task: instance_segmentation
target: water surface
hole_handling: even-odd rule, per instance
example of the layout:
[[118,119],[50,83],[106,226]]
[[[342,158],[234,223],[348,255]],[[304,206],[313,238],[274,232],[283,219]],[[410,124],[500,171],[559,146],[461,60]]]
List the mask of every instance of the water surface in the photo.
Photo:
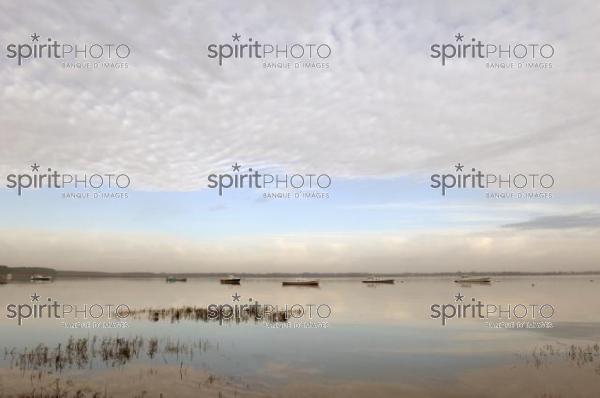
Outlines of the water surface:
[[[600,300],[599,282],[592,276],[536,277],[498,277],[489,285],[460,285],[447,278],[399,278],[394,285],[366,285],[355,279],[322,279],[319,288],[283,287],[280,279],[245,279],[240,286],[221,285],[217,279],[193,278],[184,283],[167,283],[161,279],[87,279],[57,280],[51,283],[17,283],[0,286],[2,301],[1,344],[6,351],[1,363],[4,369],[14,367],[14,355],[41,343],[51,348],[66,342],[70,338],[143,338],[146,345],[150,339],[158,339],[162,353],[151,358],[145,352],[117,367],[123,372],[127,366],[184,367],[190,371],[211,372],[225,378],[255,382],[274,392],[293,391],[292,395],[300,394],[295,385],[312,385],[314,395],[329,395],[328,386],[356,386],[355,391],[365,388],[381,388],[382,394],[392,396],[408,385],[403,393],[415,396],[441,386],[463,383],[464,376],[476,372],[478,379],[486,379],[486,372],[496,379],[523,367],[519,374],[529,378],[529,372],[540,375],[539,381],[528,381],[526,396],[540,396],[544,393],[558,393],[551,384],[545,382],[544,372],[554,372],[556,367],[568,366],[569,372],[586,376],[579,384],[577,393],[586,396],[596,390],[600,379],[597,356],[582,366],[570,361],[567,354],[545,355],[543,364],[538,367],[532,356],[539,347],[552,346],[559,350],[572,346],[585,347],[600,342],[600,312],[595,307]],[[31,304],[30,295],[35,293],[45,300],[49,297],[62,303],[77,304],[125,304],[132,309],[241,304],[252,302],[276,305],[327,305],[332,313],[317,326],[304,316],[274,327],[264,322],[211,322],[184,320],[177,322],[167,320],[151,321],[145,316],[127,320],[129,327],[121,329],[99,328],[66,329],[57,319],[26,319],[21,327],[12,319],[6,318],[8,304]],[[472,298],[497,305],[550,304],[556,311],[551,318],[552,328],[492,328],[480,319],[450,319],[445,326],[430,317],[432,304],[455,304],[459,292],[467,303]],[[86,364],[85,371],[90,375],[116,367],[96,357]],[[177,353],[164,348],[175,344],[186,347]]]

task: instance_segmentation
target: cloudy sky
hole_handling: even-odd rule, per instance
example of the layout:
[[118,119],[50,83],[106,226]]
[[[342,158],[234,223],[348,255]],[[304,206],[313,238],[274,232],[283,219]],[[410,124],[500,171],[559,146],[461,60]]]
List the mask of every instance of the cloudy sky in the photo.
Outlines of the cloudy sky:
[[[0,181],[0,264],[88,270],[215,271],[253,272],[338,271],[579,270],[600,269],[600,213],[599,198],[600,96],[599,3],[592,1],[455,2],[311,1],[236,2],[230,1],[30,2],[6,1],[0,7]],[[207,187],[209,173],[230,173],[232,164],[280,173],[327,173],[333,180],[328,199],[268,200],[257,190],[236,190],[221,196]],[[266,43],[327,43],[332,49],[328,70],[266,70],[258,60],[226,60],[222,66],[207,56],[209,44],[230,44],[235,33]],[[429,57],[432,43],[454,43],[458,33],[489,43],[550,43],[555,49],[551,69],[490,70],[483,60],[449,60],[446,66]],[[6,175],[30,172],[33,163],[69,174],[126,173],[132,180],[127,199],[79,200],[62,198],[60,190],[30,190],[21,196],[6,187]],[[550,173],[556,182],[548,199],[487,199],[487,190],[456,191],[444,196],[429,186],[431,174],[452,173],[456,163],[494,174]],[[76,70],[64,68],[60,59],[26,59],[21,67],[6,56],[8,44],[30,44],[33,33],[65,43],[126,43],[132,50],[125,69]]]

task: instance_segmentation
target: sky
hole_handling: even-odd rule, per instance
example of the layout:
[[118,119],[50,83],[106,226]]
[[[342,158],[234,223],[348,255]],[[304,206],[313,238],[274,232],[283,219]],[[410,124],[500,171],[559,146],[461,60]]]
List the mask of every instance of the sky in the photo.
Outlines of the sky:
[[[43,266],[73,270],[191,272],[387,272],[600,270],[600,183],[596,173],[599,168],[600,51],[595,38],[600,37],[600,5],[593,1],[453,2],[316,1],[294,2],[193,1],[65,2],[59,3],[4,1],[0,7],[0,265]],[[264,68],[258,59],[225,60],[222,66],[207,56],[209,44],[233,44],[233,34],[267,43],[327,43],[332,50],[327,69],[274,70]],[[556,49],[549,68],[492,70],[480,59],[451,59],[444,65],[429,55],[433,43],[457,43],[456,34],[490,43],[549,43]],[[57,59],[27,59],[20,66],[6,56],[8,44],[31,44],[33,33],[65,43],[126,43],[131,49],[126,68],[68,69]],[[29,189],[21,195],[7,187],[9,174],[32,173],[32,164],[69,174],[124,173],[132,179],[125,199],[78,199],[61,197],[68,189]],[[235,174],[234,165],[279,175],[326,174],[333,179],[326,198],[272,199],[263,196],[280,190],[228,189],[221,195],[209,186],[209,174]],[[454,189],[444,194],[430,186],[432,174],[457,174],[459,165],[494,174],[550,174],[555,180],[551,190],[531,189],[550,198],[488,198],[489,193],[520,193],[513,189]]]

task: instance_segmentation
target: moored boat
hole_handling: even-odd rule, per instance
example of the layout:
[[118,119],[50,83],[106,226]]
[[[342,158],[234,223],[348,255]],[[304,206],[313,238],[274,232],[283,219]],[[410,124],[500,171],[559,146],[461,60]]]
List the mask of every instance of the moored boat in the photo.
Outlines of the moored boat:
[[187,282],[187,278],[185,277],[178,277],[170,275],[166,278],[166,282],[172,283],[173,282]]
[[50,276],[38,274],[35,274],[30,276],[30,281],[52,281],[52,277]]
[[0,272],[0,284],[5,284],[12,280],[12,275],[9,273],[5,274],[1,274]]
[[220,279],[220,283],[223,284],[239,285],[241,281],[241,278],[238,278],[233,275],[229,275],[228,277]]
[[454,281],[454,282],[459,283],[491,283],[491,278],[489,277],[471,277],[465,276],[467,277],[462,277]]
[[382,284],[394,284],[395,282],[395,280],[390,278],[370,277],[362,281],[362,283],[373,284],[377,283]]
[[284,286],[319,286],[319,281],[317,280],[301,279],[294,279],[296,280],[291,280],[283,281],[282,284]]

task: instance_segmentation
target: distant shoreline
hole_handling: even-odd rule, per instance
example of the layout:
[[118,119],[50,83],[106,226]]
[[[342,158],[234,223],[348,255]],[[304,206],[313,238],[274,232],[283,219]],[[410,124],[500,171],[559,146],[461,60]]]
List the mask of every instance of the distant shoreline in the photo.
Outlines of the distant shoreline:
[[321,278],[338,278],[380,276],[399,277],[454,277],[462,275],[483,276],[563,276],[586,275],[600,275],[600,271],[574,271],[570,272],[564,271],[550,272],[518,271],[491,271],[487,272],[475,271],[435,272],[414,272],[392,273],[370,272],[326,273],[311,272],[303,273],[261,273],[211,272],[192,273],[144,272],[113,272],[58,270],[52,268],[34,267],[14,267],[0,266],[0,274],[11,274],[14,279],[27,279],[33,274],[41,274],[66,279],[89,278],[163,278],[170,276],[193,278],[213,278],[226,276],[232,274],[242,278],[271,278],[294,277]]

